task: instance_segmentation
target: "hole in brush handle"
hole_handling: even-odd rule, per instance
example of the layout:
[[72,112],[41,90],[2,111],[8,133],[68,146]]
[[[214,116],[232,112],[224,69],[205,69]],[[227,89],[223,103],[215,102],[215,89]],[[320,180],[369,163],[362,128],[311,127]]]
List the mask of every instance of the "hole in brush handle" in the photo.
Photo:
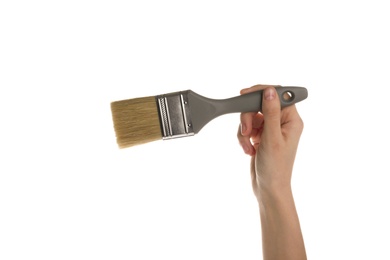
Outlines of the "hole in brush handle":
[[279,97],[282,109],[283,108],[287,106],[295,104],[307,98],[308,94],[307,89],[303,87],[287,86],[284,87],[276,87],[276,90],[279,96]]

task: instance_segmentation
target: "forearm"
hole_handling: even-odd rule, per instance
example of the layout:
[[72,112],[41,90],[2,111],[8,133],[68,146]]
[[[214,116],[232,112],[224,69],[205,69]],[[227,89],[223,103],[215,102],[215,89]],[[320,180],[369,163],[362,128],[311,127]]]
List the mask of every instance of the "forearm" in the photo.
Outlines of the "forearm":
[[281,259],[286,260],[299,260],[306,259],[305,249],[302,234],[296,209],[292,193],[291,188],[286,188],[273,191],[268,190],[260,193],[259,200],[260,215],[261,221],[262,235],[264,260],[277,260]]

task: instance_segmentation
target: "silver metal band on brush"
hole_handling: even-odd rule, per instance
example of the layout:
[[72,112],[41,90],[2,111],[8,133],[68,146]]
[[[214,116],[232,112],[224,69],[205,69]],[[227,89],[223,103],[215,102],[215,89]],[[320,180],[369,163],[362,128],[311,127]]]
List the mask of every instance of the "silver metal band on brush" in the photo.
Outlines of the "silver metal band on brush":
[[156,101],[158,106],[159,114],[161,122],[162,138],[165,139],[180,138],[178,137],[190,136],[194,135],[194,132],[192,124],[190,110],[188,100],[188,91],[178,92],[172,93],[156,96]]

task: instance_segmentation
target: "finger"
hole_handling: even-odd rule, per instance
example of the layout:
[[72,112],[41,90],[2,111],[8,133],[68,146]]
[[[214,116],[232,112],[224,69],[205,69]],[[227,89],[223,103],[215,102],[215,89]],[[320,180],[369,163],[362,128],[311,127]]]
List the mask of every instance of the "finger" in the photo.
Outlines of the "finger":
[[282,110],[281,120],[282,134],[285,135],[289,134],[289,135],[293,134],[295,136],[300,136],[303,130],[304,125],[302,120],[297,110],[295,105],[290,105],[292,106],[287,107]]
[[240,118],[241,134],[244,136],[248,136],[252,131],[253,118],[258,113],[256,112],[249,112],[247,113],[242,113],[240,114]]
[[271,85],[257,84],[259,85],[255,85],[249,88],[245,88],[240,91],[240,94],[245,94],[250,93],[256,91],[262,90],[269,87],[274,87],[277,85]]
[[251,142],[253,146],[255,151],[259,150],[258,149],[258,147],[261,141],[261,138],[263,130],[263,119],[262,121],[263,116],[262,114],[258,114],[257,117],[261,116],[261,124],[256,126],[257,127],[253,127],[251,135]]
[[[258,113],[249,112],[247,113],[242,113],[240,117],[241,127],[241,134],[245,136],[249,135],[252,131],[252,118]],[[246,94],[257,91],[261,90],[274,85],[262,85],[258,84],[260,85],[255,85],[249,88],[242,89],[240,92],[240,94]]]
[[[237,133],[237,137],[241,146],[246,154],[251,155],[255,155],[258,144],[259,146],[260,134],[263,130],[262,126],[263,124],[263,118],[262,114],[250,112],[246,113],[241,113],[240,118],[240,126]],[[273,85],[255,85],[251,87],[243,89],[240,92],[241,94],[245,94],[256,91],[262,90]]]
[[281,136],[281,108],[279,98],[274,87],[269,87],[264,90],[263,97],[262,107],[262,111],[264,118],[264,134],[272,139],[277,136]]
[[253,144],[253,137],[254,139],[256,135],[260,135],[262,131],[264,119],[262,114],[260,113],[242,113],[240,119],[241,117],[241,122],[238,134],[241,134],[241,136],[246,137],[252,140],[251,144],[252,142]]
[[256,172],[255,168],[254,164],[255,166],[255,158],[254,155],[251,159],[251,163],[250,161],[251,167],[250,166],[251,170],[250,171],[251,175],[251,179],[253,191],[257,191],[258,189],[258,185]]
[[253,144],[254,140],[260,139],[261,134],[262,134],[264,122],[264,116],[261,114],[259,113],[254,116],[252,126],[252,131],[250,137],[252,141]]
[[253,147],[256,152],[260,143],[261,138],[260,129],[253,129],[251,136],[251,141]]
[[251,136],[243,136],[241,133],[241,127],[238,128],[237,136],[239,143],[243,150],[245,154],[251,155],[251,156],[255,154],[254,148],[251,142],[250,137]]
[[259,113],[257,113],[250,119],[251,121],[251,132],[246,135],[242,135],[242,126],[238,129],[237,136],[239,140],[239,142],[243,149],[246,154],[250,155],[254,155],[260,142],[260,137],[263,130],[263,115]]

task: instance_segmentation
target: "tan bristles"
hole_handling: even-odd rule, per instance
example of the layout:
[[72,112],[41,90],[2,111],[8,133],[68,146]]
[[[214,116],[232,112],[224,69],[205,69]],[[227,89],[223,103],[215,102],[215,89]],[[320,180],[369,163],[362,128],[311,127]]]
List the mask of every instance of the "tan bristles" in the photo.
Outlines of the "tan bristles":
[[160,123],[156,101],[155,97],[145,97],[139,98],[112,102],[111,107],[112,115],[118,144],[120,148],[124,148],[146,143],[157,140],[162,139]]

